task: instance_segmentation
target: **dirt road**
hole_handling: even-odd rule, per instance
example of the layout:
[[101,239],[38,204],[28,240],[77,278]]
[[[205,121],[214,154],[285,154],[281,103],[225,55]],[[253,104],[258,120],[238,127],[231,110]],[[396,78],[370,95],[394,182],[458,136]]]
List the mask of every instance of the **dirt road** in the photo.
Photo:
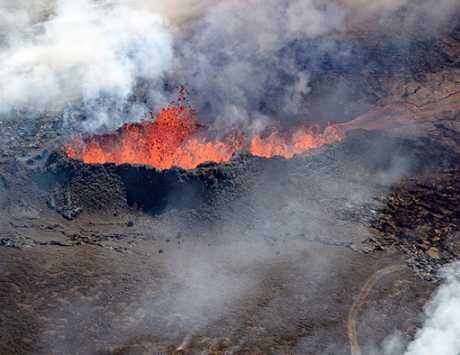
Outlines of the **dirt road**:
[[357,319],[362,308],[367,301],[370,292],[379,280],[388,275],[392,273],[400,271],[404,269],[406,265],[394,265],[379,270],[369,277],[352,306],[349,313],[347,325],[350,350],[352,355],[360,355],[362,354],[358,339],[357,328]]

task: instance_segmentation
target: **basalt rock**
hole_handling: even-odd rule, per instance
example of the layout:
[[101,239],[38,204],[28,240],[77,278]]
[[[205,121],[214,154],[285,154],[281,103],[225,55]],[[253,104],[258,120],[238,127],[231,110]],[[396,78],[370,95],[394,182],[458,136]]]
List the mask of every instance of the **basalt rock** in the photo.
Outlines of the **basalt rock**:
[[379,217],[372,222],[373,227],[381,232],[387,243],[401,246],[426,272],[428,266],[435,269],[441,265],[455,260],[460,257],[460,170],[456,169],[441,172],[435,175],[423,178],[412,178],[406,180],[394,188],[392,192],[385,201],[385,206],[380,212]]
[[[96,164],[92,165],[73,160],[60,153],[53,153],[50,157],[45,168],[46,181],[52,181],[49,206],[53,208],[70,219],[76,216],[81,209],[96,210],[122,209],[129,207],[134,207],[147,212],[159,213],[167,206],[178,208],[190,207],[204,201],[211,199],[213,191],[218,187],[231,184],[231,177],[236,171],[224,165],[210,163],[202,165],[196,169],[188,171],[178,168],[162,171],[151,167],[134,165]],[[243,158],[239,158],[231,163],[234,168]]]

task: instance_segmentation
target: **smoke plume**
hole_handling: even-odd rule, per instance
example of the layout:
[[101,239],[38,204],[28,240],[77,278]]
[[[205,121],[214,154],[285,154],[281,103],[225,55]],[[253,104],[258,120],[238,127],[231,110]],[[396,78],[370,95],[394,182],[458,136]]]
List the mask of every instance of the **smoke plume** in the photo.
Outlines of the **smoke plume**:
[[[306,108],[306,99],[319,80],[334,70],[341,73],[376,66],[368,60],[365,46],[350,39],[346,34],[357,26],[360,31],[379,32],[390,38],[395,37],[396,46],[404,46],[411,36],[429,31],[431,36],[438,34],[438,28],[447,21],[459,4],[451,0],[444,0],[435,6],[432,0],[419,1],[401,0],[370,2],[355,0],[335,1],[301,0],[252,0],[248,1],[221,1],[208,8],[206,12],[193,23],[192,30],[176,37],[177,51],[175,73],[191,89],[193,98],[199,112],[220,129],[237,126],[254,125],[271,120],[290,122],[319,118]],[[325,118],[330,122],[341,118],[333,115],[344,109],[331,110],[331,106],[338,105],[337,101],[342,99],[349,101],[350,83],[338,82],[336,90],[330,90],[332,98],[323,97],[315,104],[333,112]],[[420,18],[424,19],[425,28],[419,30]]]
[[[192,91],[192,95],[199,111],[203,113],[212,121],[217,121],[218,128],[245,125],[249,121],[258,122],[267,120],[267,116],[279,118],[296,115],[304,97],[309,94],[310,71],[297,61],[295,42],[303,39],[308,41],[341,29],[343,25],[343,12],[335,4],[323,4],[319,6],[314,0],[302,1],[253,0],[249,1],[223,1],[212,7],[201,19],[197,21],[191,34],[185,34],[179,41],[178,55],[179,77],[184,79]],[[329,42],[325,40],[322,46],[327,47]]]
[[460,316],[460,264],[457,263],[445,271],[445,284],[441,286],[430,303],[426,307],[425,311],[426,317],[423,328],[417,332],[415,340],[409,345],[405,355],[430,355],[434,354],[441,355],[458,355],[460,351],[460,324],[458,320]]

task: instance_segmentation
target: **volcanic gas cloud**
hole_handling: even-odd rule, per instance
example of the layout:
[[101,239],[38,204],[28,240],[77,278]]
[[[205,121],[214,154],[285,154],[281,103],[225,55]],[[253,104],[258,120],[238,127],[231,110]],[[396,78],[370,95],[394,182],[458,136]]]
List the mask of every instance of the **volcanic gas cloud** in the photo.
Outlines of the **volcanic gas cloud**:
[[196,113],[182,97],[178,102],[170,105],[162,110],[157,114],[149,114],[150,118],[139,123],[126,124],[112,134],[97,135],[82,139],[76,139],[65,147],[66,154],[71,158],[80,160],[89,164],[113,163],[118,164],[138,164],[147,165],[161,169],[167,169],[175,166],[187,169],[192,169],[205,162],[222,162],[227,161],[238,151],[245,151],[255,156],[268,158],[275,156],[290,158],[297,154],[313,148],[339,141],[344,135],[332,125],[320,132],[316,129],[304,126],[284,131],[274,128],[267,130],[263,133],[251,135],[242,131],[235,131],[224,136],[219,136],[211,130],[199,124]]

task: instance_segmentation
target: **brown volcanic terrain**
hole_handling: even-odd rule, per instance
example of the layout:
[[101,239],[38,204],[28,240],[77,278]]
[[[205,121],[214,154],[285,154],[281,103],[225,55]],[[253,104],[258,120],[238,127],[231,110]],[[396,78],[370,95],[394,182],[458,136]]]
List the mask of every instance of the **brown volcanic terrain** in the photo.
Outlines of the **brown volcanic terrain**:
[[[151,354],[155,353],[208,354],[367,354],[398,328],[409,340],[419,323],[419,314],[437,284],[435,274],[439,266],[457,258],[460,252],[459,233],[458,188],[460,152],[460,68],[457,61],[460,45],[458,31],[452,31],[434,43],[416,43],[418,61],[399,74],[384,72],[361,77],[339,72],[330,74],[334,83],[363,81],[356,88],[356,98],[367,102],[349,110],[355,121],[341,124],[348,136],[344,141],[309,152],[289,160],[256,158],[239,154],[226,164],[206,164],[191,171],[172,169],[164,173],[144,167],[104,165],[88,166],[51,152],[69,135],[52,112],[40,118],[16,120],[0,120],[0,297],[0,354]],[[306,103],[312,107],[326,89],[320,81]],[[384,56],[390,69],[399,63],[398,51],[393,58],[369,45],[376,54]]]

